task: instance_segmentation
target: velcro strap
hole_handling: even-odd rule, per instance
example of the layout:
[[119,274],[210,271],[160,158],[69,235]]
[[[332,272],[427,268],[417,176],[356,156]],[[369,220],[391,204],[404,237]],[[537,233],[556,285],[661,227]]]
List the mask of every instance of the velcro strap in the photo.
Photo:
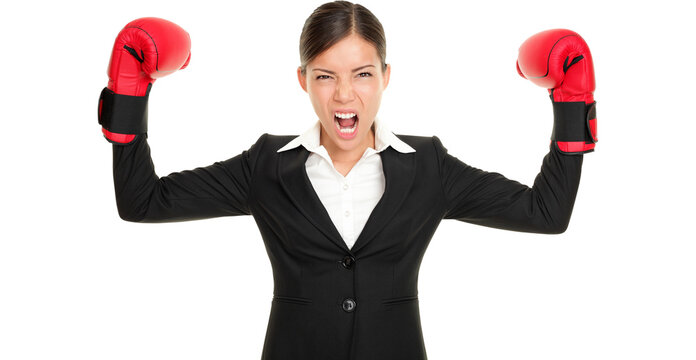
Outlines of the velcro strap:
[[554,125],[551,137],[551,141],[568,142],[575,142],[577,141],[591,143],[595,142],[591,134],[590,121],[596,119],[596,101],[589,105],[584,102],[556,102],[552,99],[554,118]]
[[99,101],[98,120],[99,124],[109,131],[114,133],[123,134],[142,134],[147,132],[147,126],[148,100],[151,84],[149,84],[145,96],[133,96],[117,94],[105,87],[101,93]]

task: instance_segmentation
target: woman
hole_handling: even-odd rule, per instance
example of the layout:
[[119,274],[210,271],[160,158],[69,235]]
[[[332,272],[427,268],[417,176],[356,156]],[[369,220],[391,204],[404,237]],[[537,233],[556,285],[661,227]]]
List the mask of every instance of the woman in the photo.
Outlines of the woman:
[[475,169],[449,154],[437,137],[394,135],[376,117],[390,75],[382,26],[370,11],[351,2],[337,1],[319,6],[306,21],[300,40],[301,66],[296,70],[301,87],[307,92],[319,120],[301,136],[262,135],[249,149],[228,160],[159,178],[155,173],[146,138],[147,95],[155,79],[186,66],[190,57],[188,33],[163,19],[139,19],[126,26],[116,40],[109,70],[110,80],[100,102],[100,119],[105,137],[114,144],[114,178],[119,214],[124,220],[142,222],[182,221],[223,216],[253,215],[261,233],[273,268],[274,292],[262,359],[427,359],[420,323],[417,284],[419,267],[433,233],[442,219],[452,219],[509,230],[545,233],[562,233],[568,225],[579,183],[583,154],[592,150],[594,142],[584,124],[594,124],[592,92],[594,88],[590,53],[575,40],[558,65],[556,60],[545,76],[536,76],[538,62],[548,62],[550,49],[556,56],[562,40],[577,36],[563,31],[529,39],[520,50],[519,73],[551,89],[556,124],[551,145],[532,189],[498,174]]

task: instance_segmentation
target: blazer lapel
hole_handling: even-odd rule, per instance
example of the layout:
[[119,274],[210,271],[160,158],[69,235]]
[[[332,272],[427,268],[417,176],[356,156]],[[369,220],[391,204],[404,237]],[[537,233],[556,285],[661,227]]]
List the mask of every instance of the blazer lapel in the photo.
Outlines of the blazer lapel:
[[381,198],[370,215],[365,226],[359,235],[351,250],[355,254],[370,241],[373,240],[380,231],[397,213],[409,193],[414,181],[416,172],[415,153],[400,153],[390,146],[379,153],[382,160],[382,165],[385,177],[385,191]]
[[296,148],[278,153],[280,154],[277,170],[279,181],[291,200],[305,217],[327,237],[338,246],[345,251],[350,251],[333,224],[327,211],[316,193],[306,172],[305,163],[311,153],[301,145]]
[[370,215],[365,226],[350,250],[334,225],[327,211],[316,193],[306,172],[305,163],[310,153],[305,147],[300,146],[294,149],[281,152],[277,169],[279,181],[291,200],[305,217],[338,247],[352,255],[374,238],[375,236],[396,213],[408,194],[415,176],[415,153],[401,153],[389,147],[380,152],[385,179],[385,191]]

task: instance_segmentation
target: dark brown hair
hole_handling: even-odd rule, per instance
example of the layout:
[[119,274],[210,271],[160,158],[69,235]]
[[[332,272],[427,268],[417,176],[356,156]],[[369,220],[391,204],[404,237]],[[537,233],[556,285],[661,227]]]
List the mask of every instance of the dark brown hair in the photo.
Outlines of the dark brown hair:
[[382,72],[386,71],[387,65],[385,61],[386,55],[386,40],[383,28],[378,19],[366,8],[359,4],[354,4],[348,1],[333,1],[320,6],[306,19],[300,38],[300,44],[301,74],[306,74],[306,65],[324,51],[350,34],[355,33],[374,46],[381,60]]

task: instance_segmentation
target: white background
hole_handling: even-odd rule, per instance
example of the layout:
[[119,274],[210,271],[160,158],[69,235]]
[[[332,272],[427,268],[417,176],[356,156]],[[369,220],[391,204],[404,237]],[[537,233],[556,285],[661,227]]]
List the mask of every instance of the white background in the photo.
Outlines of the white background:
[[[423,260],[419,282],[421,320],[429,359],[696,359],[696,249],[693,225],[694,186],[693,171],[695,55],[693,13],[671,1],[631,2],[592,1],[450,2],[364,1],[385,27],[392,75],[378,116],[396,133],[439,137],[450,153],[472,166],[496,172],[531,186],[547,151],[553,118],[547,92],[518,76],[514,67],[519,45],[533,33],[552,28],[569,28],[581,34],[589,44],[595,61],[600,142],[594,153],[585,155],[582,178],[570,226],[562,235],[527,234],[486,228],[452,220],[442,221]],[[273,290],[271,266],[252,216],[163,224],[136,224],[123,221],[117,215],[112,182],[111,146],[103,139],[96,117],[98,95],[107,82],[106,71],[115,34],[131,19],[155,15],[175,22],[191,33],[192,57],[189,68],[156,82],[150,97],[150,143],[157,172],[161,176],[227,159],[250,147],[261,134],[300,134],[316,121],[309,99],[297,83],[298,45],[303,22],[322,1],[274,1],[230,3],[167,0],[100,2],[17,2],[3,6],[0,22],[2,41],[0,91],[1,149],[0,359],[259,359],[262,350]]]

